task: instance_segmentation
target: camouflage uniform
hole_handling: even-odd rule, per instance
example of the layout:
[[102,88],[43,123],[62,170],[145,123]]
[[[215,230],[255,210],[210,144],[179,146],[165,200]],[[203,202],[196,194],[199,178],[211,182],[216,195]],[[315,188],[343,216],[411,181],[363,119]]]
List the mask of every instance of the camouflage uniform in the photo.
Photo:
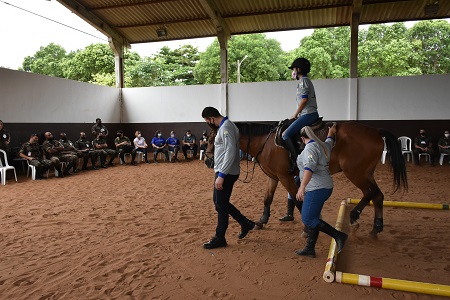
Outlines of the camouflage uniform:
[[106,144],[106,139],[103,137],[98,138],[94,139],[92,143],[93,143],[94,147],[97,151],[101,151],[100,154],[101,160],[101,164],[102,168],[105,164],[106,160],[106,155],[108,155],[110,156],[109,165],[112,165],[114,160],[117,153],[116,151],[108,148],[100,148],[102,149],[97,148],[97,144],[98,145]]
[[92,145],[88,140],[79,138],[75,143],[75,148],[78,149],[77,154],[78,152],[78,157],[83,157],[83,169],[87,169],[88,159],[90,156],[91,160],[92,168],[96,170],[96,164],[97,158],[100,154],[101,150],[94,150],[94,149]]
[[60,139],[59,142],[63,145],[64,149],[64,150],[60,152],[60,161],[67,162],[68,164],[68,168],[66,169],[69,169],[69,165],[73,168],[73,172],[77,172],[78,160],[78,155],[77,150],[74,146],[74,145],[71,141],[67,139],[63,140],[64,139]]
[[[62,161],[66,162],[67,161],[72,159],[72,155],[70,155],[70,158],[68,157],[64,157],[63,159],[63,155],[60,155],[60,151],[64,151],[62,150],[58,150],[57,152],[51,153],[50,149],[51,150],[56,147],[57,148],[63,148],[63,146],[59,141],[55,140],[47,140],[43,142],[42,147],[46,156],[54,165],[56,170],[59,174],[59,176],[63,177],[62,172],[61,160]],[[65,172],[63,173],[68,174],[67,170],[71,167],[70,163],[66,168]]]
[[[95,137],[97,137],[99,133],[103,133],[104,136],[107,136],[109,132],[105,125],[103,125],[103,124],[99,126],[100,125],[94,124],[96,125],[92,126],[91,131]],[[95,131],[95,135],[94,133]]]
[[27,142],[22,145],[22,146],[19,152],[26,156],[33,157],[33,158],[29,163],[30,165],[35,166],[38,172],[37,173],[39,178],[43,178],[43,173],[45,172],[53,166],[53,163],[49,160],[44,158],[43,152],[41,150],[41,146],[37,143],[33,143]]
[[134,147],[130,141],[128,137],[124,136],[120,137],[117,137],[114,142],[115,144],[116,145],[121,143],[126,142],[129,144],[127,145],[116,146],[118,154],[120,155],[120,158],[123,163],[125,163],[125,153],[131,153],[132,155],[132,159],[131,163],[133,164],[135,160],[136,154],[135,148]]

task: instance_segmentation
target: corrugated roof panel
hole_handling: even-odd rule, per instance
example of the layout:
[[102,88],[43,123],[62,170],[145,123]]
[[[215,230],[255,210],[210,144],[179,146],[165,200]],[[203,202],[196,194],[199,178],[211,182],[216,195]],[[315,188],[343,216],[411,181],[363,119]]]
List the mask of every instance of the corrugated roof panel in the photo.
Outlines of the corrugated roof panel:
[[[131,43],[136,43],[150,41],[159,41],[156,35],[156,28],[165,25],[169,34],[168,39],[182,39],[217,35],[215,25],[199,0],[75,0],[82,6],[125,37]],[[223,17],[232,34],[238,34],[298,29],[349,25],[352,14],[353,0],[213,0],[218,9],[218,14]],[[426,15],[424,11],[425,6],[433,2],[430,0],[362,0],[360,19],[360,24],[382,23],[399,21],[444,18],[450,17],[450,0],[440,0],[436,15]],[[78,5],[71,7],[73,0],[57,0],[70,8],[77,13],[82,14]],[[90,22],[98,25],[97,29],[102,30],[103,24],[98,22]],[[91,21],[89,14],[83,15],[84,19]]]

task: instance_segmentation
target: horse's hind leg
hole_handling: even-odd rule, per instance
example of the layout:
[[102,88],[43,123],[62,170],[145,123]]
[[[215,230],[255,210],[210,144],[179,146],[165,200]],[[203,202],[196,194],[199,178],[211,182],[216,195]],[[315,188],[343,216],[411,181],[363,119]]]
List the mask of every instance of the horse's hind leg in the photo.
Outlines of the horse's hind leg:
[[376,238],[378,233],[382,232],[383,230],[383,206],[384,196],[380,189],[376,185],[376,189],[374,194],[372,198],[372,200],[374,207],[375,212],[374,221],[374,225],[372,230],[370,233],[371,236]]
[[274,179],[273,179],[269,177],[268,180],[265,194],[264,199],[264,209],[263,213],[258,222],[256,222],[257,227],[261,229],[262,227],[263,229],[264,224],[267,224],[270,216],[270,207],[273,201],[274,194],[278,184],[278,180]]

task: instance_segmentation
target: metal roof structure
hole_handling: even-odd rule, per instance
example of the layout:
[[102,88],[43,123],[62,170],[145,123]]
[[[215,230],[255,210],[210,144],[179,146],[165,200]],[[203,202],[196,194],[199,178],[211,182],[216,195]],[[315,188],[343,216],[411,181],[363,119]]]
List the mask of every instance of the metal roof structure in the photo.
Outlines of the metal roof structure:
[[356,15],[358,24],[368,24],[444,18],[450,18],[450,0],[290,0],[56,0],[112,39],[123,41],[124,45],[162,41],[217,36],[220,31],[227,36],[240,34],[340,26],[350,26]]

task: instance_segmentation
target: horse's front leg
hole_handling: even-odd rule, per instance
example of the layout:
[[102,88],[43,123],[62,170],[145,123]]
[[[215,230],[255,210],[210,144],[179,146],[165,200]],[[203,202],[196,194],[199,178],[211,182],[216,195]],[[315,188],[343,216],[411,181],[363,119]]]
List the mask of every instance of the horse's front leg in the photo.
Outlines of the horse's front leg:
[[278,184],[278,180],[274,179],[273,179],[269,177],[267,183],[266,190],[264,198],[264,210],[262,215],[259,221],[255,223],[259,229],[263,228],[264,224],[267,224],[270,216],[270,207],[273,201],[274,194]]

